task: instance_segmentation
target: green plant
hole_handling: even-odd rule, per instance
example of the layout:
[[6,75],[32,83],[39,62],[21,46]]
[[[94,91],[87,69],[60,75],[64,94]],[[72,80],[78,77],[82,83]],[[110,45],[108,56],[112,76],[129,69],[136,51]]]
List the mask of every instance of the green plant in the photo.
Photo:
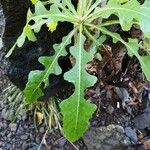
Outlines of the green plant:
[[[71,0],[46,0],[48,1],[31,0],[35,7],[35,11],[34,13],[29,10],[27,14],[27,22],[23,30],[23,32],[7,55],[8,58],[13,51],[16,46],[21,47],[24,43],[26,38],[31,41],[36,41],[36,37],[34,33],[36,33],[40,31],[42,25],[47,24],[48,28],[53,32],[56,28],[58,22],[62,22],[66,21],[72,23],[74,26],[73,30],[65,37],[63,39],[61,43],[54,45],[55,53],[52,57],[47,57],[43,56],[38,59],[40,63],[45,66],[45,70],[43,71],[38,70],[30,72],[27,85],[24,91],[25,98],[25,102],[29,104],[37,100],[37,99],[44,94],[40,88],[42,83],[44,83],[46,88],[50,84],[48,80],[49,75],[53,73],[57,75],[61,74],[61,69],[58,64],[58,58],[67,54],[65,47],[71,43],[73,38],[73,45],[70,49],[70,53],[76,60],[75,64],[72,69],[65,73],[64,76],[65,80],[73,83],[75,87],[75,91],[68,99],[61,102],[60,106],[63,117],[63,130],[65,135],[67,139],[71,141],[75,141],[83,135],[86,130],[88,126],[88,122],[92,115],[96,109],[96,106],[88,101],[84,99],[84,92],[87,87],[93,86],[96,81],[96,77],[88,74],[84,66],[93,59],[95,55],[97,49],[106,39],[107,36],[112,37],[114,43],[120,42],[126,46],[129,56],[135,56],[139,61],[143,72],[148,80],[150,80],[150,55],[141,56],[138,52],[139,48],[138,40],[129,38],[128,41],[123,40],[119,34],[111,32],[107,28],[107,26],[116,24],[120,24],[122,29],[125,31],[129,31],[133,24],[136,24],[140,26],[146,38],[150,38],[150,15],[150,4],[149,0],[145,0],[145,3],[141,5],[137,0],[108,0],[107,4],[103,7],[99,7],[99,4],[104,0],[79,0],[78,2],[77,11],[73,5],[72,6]],[[84,43],[87,38],[90,38],[93,42],[92,46],[90,47],[90,51],[86,51],[84,48]],[[117,16],[119,18],[115,20],[106,20],[112,14]],[[94,29],[99,32],[100,30],[99,35],[92,35]],[[50,10],[47,10],[44,6],[48,4],[51,4]],[[97,24],[94,20],[99,19],[100,18],[103,20]],[[34,24],[30,25],[30,20],[34,21]]]

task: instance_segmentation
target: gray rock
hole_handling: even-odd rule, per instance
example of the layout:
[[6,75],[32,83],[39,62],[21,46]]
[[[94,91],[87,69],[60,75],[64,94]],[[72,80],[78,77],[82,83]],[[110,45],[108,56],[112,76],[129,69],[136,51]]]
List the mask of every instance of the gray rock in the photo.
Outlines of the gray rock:
[[38,150],[39,146],[34,146],[28,149],[29,150]]
[[0,49],[1,49],[3,45],[2,44],[2,39],[0,37]]
[[28,138],[28,136],[26,135],[21,135],[20,138],[22,140],[27,140]]
[[7,122],[3,122],[3,128],[6,129],[8,127],[8,123]]
[[133,143],[136,144],[138,140],[137,134],[136,133],[136,129],[132,129],[131,127],[126,127],[125,130],[126,135],[130,138]]
[[112,114],[114,112],[114,108],[110,105],[106,108],[106,112],[109,114]]
[[12,135],[12,134],[11,131],[7,136],[9,139]]
[[37,136],[35,140],[37,144],[40,144],[41,142],[40,138]]
[[40,133],[44,133],[45,132],[45,128],[43,127],[42,126],[39,130]]
[[6,108],[4,108],[1,113],[1,117],[6,120],[9,120],[9,114]]
[[16,132],[17,128],[17,124],[15,123],[10,123],[9,126],[11,131],[12,131]]
[[34,139],[35,139],[33,134],[30,133],[29,136],[32,141],[34,141]]
[[21,147],[23,149],[21,150],[26,150],[28,148],[28,144],[27,143],[23,143]]
[[58,145],[61,147],[63,147],[67,141],[65,138],[60,138],[62,139],[58,140]]
[[17,117],[18,121],[21,121],[22,119],[21,115],[18,115]]
[[20,120],[25,121],[27,118],[26,110],[24,109],[23,109],[18,113],[20,114],[16,117]]
[[22,115],[22,119],[24,122],[27,118],[27,114],[26,113]]
[[125,135],[125,131],[124,131],[123,127],[116,125],[110,125],[106,127],[93,128],[95,127],[90,128],[87,132],[83,138],[84,141],[88,149],[89,150],[115,150],[113,149],[121,150],[127,146],[131,144],[129,138]]
[[3,143],[0,141],[0,145],[1,147]]
[[128,92],[125,88],[115,87],[114,86],[114,90],[120,99],[121,99],[123,108],[125,108],[127,103],[130,102],[131,98]]
[[9,149],[7,150],[11,149],[12,145],[10,144],[6,144],[6,149]]
[[148,150],[143,146],[145,145],[142,145],[138,147],[137,150]]
[[133,120],[136,127],[140,129],[145,129],[145,128],[150,126],[150,111],[146,111],[146,112],[134,118],[134,120]]
[[2,130],[3,126],[3,124],[4,123],[0,122],[0,130]]

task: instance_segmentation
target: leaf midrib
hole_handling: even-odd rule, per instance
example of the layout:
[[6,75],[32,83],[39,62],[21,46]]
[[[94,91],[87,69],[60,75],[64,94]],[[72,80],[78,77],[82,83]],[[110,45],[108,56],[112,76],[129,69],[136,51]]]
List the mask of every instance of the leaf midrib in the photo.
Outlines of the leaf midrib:
[[63,49],[64,47],[65,49],[65,46],[68,41],[73,35],[75,31],[74,29],[68,36],[68,37],[61,48],[60,49],[54,59],[50,65],[50,66],[46,72],[42,79],[32,93],[30,97],[30,101],[32,98],[32,97],[36,91],[40,86],[41,84],[44,80],[50,73],[49,73],[51,69],[56,61],[60,54]]
[[82,30],[81,32],[82,28],[81,30],[82,26],[81,24],[79,31],[79,61],[78,66],[79,64],[78,69],[79,67],[78,78],[78,90],[77,105],[76,119],[75,128],[75,135],[77,133],[77,129],[79,116],[80,104],[81,90],[80,92],[81,82],[81,64],[82,66],[81,61],[81,57],[82,51],[81,53],[82,49],[82,41],[81,43],[82,39],[81,40],[82,36]]

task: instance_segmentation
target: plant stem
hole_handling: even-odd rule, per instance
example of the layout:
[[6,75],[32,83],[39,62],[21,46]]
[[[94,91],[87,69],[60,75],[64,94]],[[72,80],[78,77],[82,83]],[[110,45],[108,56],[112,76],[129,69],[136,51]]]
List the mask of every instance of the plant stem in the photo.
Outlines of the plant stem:
[[99,46],[99,43],[95,37],[84,27],[84,30],[87,35],[96,45],[97,46]]
[[88,17],[89,19],[89,15],[97,6],[98,8],[98,6],[102,0],[99,0],[97,1],[90,7],[88,11],[83,18],[84,18],[84,19]]

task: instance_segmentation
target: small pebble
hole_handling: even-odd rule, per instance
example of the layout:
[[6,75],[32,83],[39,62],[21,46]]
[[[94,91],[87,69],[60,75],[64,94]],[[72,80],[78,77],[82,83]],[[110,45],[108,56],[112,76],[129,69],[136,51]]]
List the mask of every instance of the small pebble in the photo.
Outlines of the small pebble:
[[65,144],[67,140],[65,138],[61,138],[58,142],[58,145],[61,147],[63,147]]
[[17,129],[17,124],[15,123],[11,123],[9,124],[10,130],[15,132]]
[[112,114],[114,112],[114,108],[110,105],[106,108],[106,112],[109,114]]
[[38,137],[37,136],[35,140],[37,144],[40,144],[41,142],[40,138]]
[[39,130],[40,133],[44,133],[45,131],[44,127],[41,127]]
[[11,132],[6,136],[9,138],[12,136]]
[[4,108],[1,113],[1,117],[6,120],[9,120],[9,117],[8,112],[6,108]]
[[23,149],[21,150],[26,150],[28,148],[28,144],[27,143],[23,143],[21,147]]
[[28,138],[28,136],[26,135],[22,135],[21,134],[20,139],[25,140],[29,139]]

